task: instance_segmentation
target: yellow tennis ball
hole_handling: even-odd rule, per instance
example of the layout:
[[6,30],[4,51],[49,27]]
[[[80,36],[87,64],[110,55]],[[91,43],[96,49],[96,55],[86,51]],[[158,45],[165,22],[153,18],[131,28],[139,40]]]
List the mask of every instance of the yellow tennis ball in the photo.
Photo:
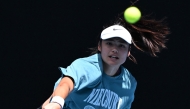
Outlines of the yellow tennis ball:
[[124,11],[124,17],[127,22],[133,24],[137,22],[137,20],[138,22],[141,17],[141,13],[140,10],[136,7],[134,6],[132,6],[128,8]]

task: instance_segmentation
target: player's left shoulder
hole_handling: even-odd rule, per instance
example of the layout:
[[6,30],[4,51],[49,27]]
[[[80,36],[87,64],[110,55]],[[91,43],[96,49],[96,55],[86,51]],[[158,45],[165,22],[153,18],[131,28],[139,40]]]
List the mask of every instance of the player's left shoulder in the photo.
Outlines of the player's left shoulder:
[[131,74],[133,73],[129,73],[131,72],[126,68],[122,66],[121,65],[121,70],[123,75],[128,77],[131,81],[136,82],[136,80],[134,76]]

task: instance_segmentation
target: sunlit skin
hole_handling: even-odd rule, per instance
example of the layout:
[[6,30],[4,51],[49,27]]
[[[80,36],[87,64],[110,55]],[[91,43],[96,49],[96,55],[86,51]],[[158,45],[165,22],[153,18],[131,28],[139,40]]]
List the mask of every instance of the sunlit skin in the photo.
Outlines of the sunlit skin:
[[111,39],[103,40],[102,41],[98,46],[98,50],[102,53],[101,54],[103,61],[103,65],[104,71],[107,75],[112,76],[117,72],[121,64],[123,64],[126,60],[127,58],[130,54],[129,48],[129,44],[122,39],[120,38],[109,38]]

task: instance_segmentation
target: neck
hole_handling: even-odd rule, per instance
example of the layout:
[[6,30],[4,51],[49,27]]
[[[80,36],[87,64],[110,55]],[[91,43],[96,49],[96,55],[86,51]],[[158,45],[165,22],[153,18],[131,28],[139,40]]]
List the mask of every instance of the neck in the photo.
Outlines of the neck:
[[[103,69],[106,74],[110,76],[114,76],[117,75],[118,73],[117,72],[119,71],[119,66],[110,66],[104,63],[103,64]],[[116,73],[117,73],[117,74],[116,74]]]

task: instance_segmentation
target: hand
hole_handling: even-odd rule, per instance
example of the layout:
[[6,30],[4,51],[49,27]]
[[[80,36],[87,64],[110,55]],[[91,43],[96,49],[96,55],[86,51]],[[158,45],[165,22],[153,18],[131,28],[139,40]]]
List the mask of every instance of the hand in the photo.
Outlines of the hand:
[[57,103],[50,103],[46,105],[43,109],[61,109],[61,106]]

